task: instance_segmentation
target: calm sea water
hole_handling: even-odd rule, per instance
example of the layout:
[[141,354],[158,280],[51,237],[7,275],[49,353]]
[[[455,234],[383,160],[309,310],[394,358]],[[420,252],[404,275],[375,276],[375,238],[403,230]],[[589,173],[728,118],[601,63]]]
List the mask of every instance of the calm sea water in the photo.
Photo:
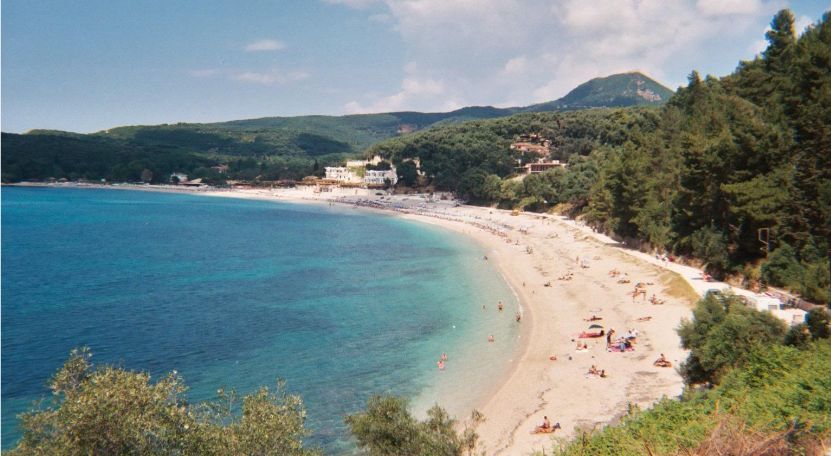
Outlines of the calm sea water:
[[[90,346],[96,364],[114,364],[159,375],[176,369],[190,386],[190,400],[212,399],[218,387],[232,387],[244,393],[284,377],[291,392],[300,393],[306,402],[313,442],[329,454],[348,453],[353,449],[341,417],[361,409],[372,393],[407,395],[418,412],[437,401],[455,414],[464,414],[505,374],[517,350],[519,331],[512,317],[516,302],[512,292],[488,262],[482,261],[483,248],[456,234],[412,221],[350,209],[131,191],[30,188],[2,188],[2,444],[5,449],[17,442],[16,415],[47,394],[46,381],[62,364],[73,347]],[[451,357],[445,371],[438,371],[434,363],[443,351]],[[498,299],[509,304],[504,314],[494,311]],[[497,336],[495,345],[484,342],[489,333]]]

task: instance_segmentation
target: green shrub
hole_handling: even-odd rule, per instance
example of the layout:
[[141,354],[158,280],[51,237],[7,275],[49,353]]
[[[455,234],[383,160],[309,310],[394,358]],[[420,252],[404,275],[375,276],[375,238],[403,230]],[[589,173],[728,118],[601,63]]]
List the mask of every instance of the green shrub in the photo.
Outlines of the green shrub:
[[680,367],[687,383],[717,382],[724,373],[731,368],[741,365],[754,350],[766,349],[770,345],[781,343],[786,331],[785,324],[767,312],[760,312],[748,307],[737,296],[712,293],[699,302],[693,312],[693,320],[683,321],[678,331],[684,348],[691,350],[689,359]]
[[425,421],[418,421],[408,411],[406,399],[390,396],[374,396],[368,400],[366,411],[345,417],[345,421],[356,438],[359,446],[373,456],[418,456],[422,455],[441,456],[455,456],[462,455],[464,451],[472,452],[478,436],[474,431],[475,426],[484,418],[474,410],[471,421],[472,427],[467,427],[460,436],[454,429],[455,420],[451,419],[445,410],[438,406],[431,408]]
[[796,252],[790,245],[783,243],[770,254],[768,260],[762,265],[761,272],[762,279],[767,283],[777,286],[789,286],[799,283],[804,273],[804,269],[796,257]]
[[[149,374],[108,367],[92,368],[89,350],[73,350],[69,359],[51,380],[50,387],[53,393],[53,406],[21,415],[22,438],[17,447],[8,453],[14,456],[31,455],[134,455],[167,454],[190,455],[284,455],[305,456],[319,453],[303,447],[305,412],[300,396],[286,394],[282,382],[274,392],[264,388],[244,398],[239,406],[235,394],[221,392],[218,401],[192,405],[184,398],[187,388],[181,378],[174,372],[152,383]],[[231,413],[238,406],[239,414]]]

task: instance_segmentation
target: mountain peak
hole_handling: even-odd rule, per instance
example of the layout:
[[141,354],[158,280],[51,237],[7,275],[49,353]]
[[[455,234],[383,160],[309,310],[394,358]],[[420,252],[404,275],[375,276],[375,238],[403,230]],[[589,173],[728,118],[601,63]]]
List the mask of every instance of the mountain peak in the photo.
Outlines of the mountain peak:
[[576,87],[563,97],[557,100],[530,106],[523,110],[530,111],[540,111],[597,107],[619,107],[639,105],[659,105],[664,103],[672,96],[673,91],[638,71],[633,71],[594,78]]

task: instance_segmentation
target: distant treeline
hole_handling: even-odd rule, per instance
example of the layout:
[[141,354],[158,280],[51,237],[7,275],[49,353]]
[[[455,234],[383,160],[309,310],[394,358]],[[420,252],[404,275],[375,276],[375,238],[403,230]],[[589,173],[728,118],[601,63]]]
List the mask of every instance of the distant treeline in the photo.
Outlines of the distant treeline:
[[[322,175],[322,165],[341,163],[345,157],[356,156],[378,141],[439,125],[450,125],[472,120],[503,117],[522,112],[536,112],[592,106],[660,105],[673,93],[640,73],[625,73],[591,80],[579,86],[562,99],[531,106],[514,108],[468,107],[441,113],[401,112],[339,116],[321,116],[273,117],[204,124],[181,123],[169,125],[119,127],[91,134],[82,134],[50,130],[35,130],[23,135],[3,134],[2,179],[6,182],[34,179],[75,179],[166,182],[172,172],[182,172],[217,184],[227,179],[270,181],[284,179],[298,179],[308,175]],[[209,164],[229,164],[229,168],[222,176],[210,173]],[[642,93],[650,93],[656,96],[644,98]]]
[[[257,179],[271,181],[285,179],[293,180],[321,173],[324,166],[339,163],[353,152],[331,152],[339,150],[337,146],[329,147],[331,140],[322,137],[319,142],[311,136],[299,136],[298,140],[310,142],[316,150],[330,152],[316,155],[298,152],[269,155],[267,146],[226,138],[221,139],[184,128],[157,127],[131,137],[92,135],[73,135],[62,132],[39,132],[23,135],[2,133],[2,181],[9,182],[28,180],[62,179],[75,180],[83,179],[122,182],[168,183],[172,172],[186,173],[190,179],[201,178],[209,183],[222,184],[228,179],[252,181]],[[222,164],[228,165],[227,171],[220,173],[210,167]]]
[[[736,71],[725,78],[701,77],[693,71],[686,87],[680,89],[663,108],[598,109],[565,113],[526,114],[495,120],[471,122],[430,130],[376,144],[368,152],[379,153],[402,165],[406,159],[418,157],[425,175],[420,183],[411,171],[404,183],[429,185],[453,191],[475,203],[543,211],[558,205],[573,215],[582,217],[601,231],[613,233],[633,243],[695,256],[706,262],[708,270],[719,276],[729,273],[743,274],[746,279],[793,288],[812,301],[829,303],[829,241],[831,233],[831,26],[828,13],[797,40],[792,12],[784,10],[775,15],[767,36],[769,46],[759,58],[741,63]],[[519,155],[508,147],[519,135],[537,133],[553,142],[552,158],[567,160],[570,167],[510,180],[518,159],[525,163],[533,157]]]

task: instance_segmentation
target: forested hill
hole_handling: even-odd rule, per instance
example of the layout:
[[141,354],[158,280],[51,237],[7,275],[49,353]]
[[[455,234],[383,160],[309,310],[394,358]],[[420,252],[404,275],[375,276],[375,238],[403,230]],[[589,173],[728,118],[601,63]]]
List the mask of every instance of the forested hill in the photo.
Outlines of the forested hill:
[[565,96],[555,101],[534,105],[519,109],[523,112],[539,112],[566,109],[574,109],[590,107],[620,107],[646,105],[657,106],[662,105],[674,94],[671,90],[657,82],[640,73],[635,72],[614,75],[603,78],[596,78],[580,85]]
[[[817,302],[830,302],[829,255],[831,232],[831,26],[828,13],[797,40],[792,12],[785,10],[776,15],[766,35],[770,46],[755,60],[741,62],[733,74],[719,78],[691,73],[688,86],[681,88],[662,108],[595,109],[561,113],[520,114],[512,117],[437,128],[375,144],[370,151],[388,156],[411,181],[415,181],[408,158],[419,158],[424,175],[422,184],[456,191],[473,202],[544,211],[558,205],[600,229],[647,248],[672,251],[701,259],[712,274],[742,276],[749,284],[761,282],[788,287]],[[548,158],[568,160],[569,167],[511,180],[518,159],[525,163],[538,157],[519,154],[508,146],[520,136],[536,133],[552,142]]]
[[118,127],[88,135],[50,130],[34,130],[24,135],[3,133],[2,176],[4,182],[27,179],[64,178],[104,179],[119,181],[139,180],[144,170],[148,170],[154,181],[164,180],[171,172],[180,171],[198,177],[211,178],[210,164],[230,163],[232,178],[297,179],[321,169],[325,165],[340,162],[344,157],[357,155],[376,142],[422,130],[438,125],[455,124],[470,120],[503,117],[519,112],[573,109],[578,106],[617,105],[636,105],[650,102],[645,98],[632,95],[632,90],[653,91],[663,94],[668,90],[636,72],[592,80],[591,88],[581,100],[580,87],[559,101],[521,108],[468,107],[445,113],[402,112],[340,116],[273,117],[216,123]]

